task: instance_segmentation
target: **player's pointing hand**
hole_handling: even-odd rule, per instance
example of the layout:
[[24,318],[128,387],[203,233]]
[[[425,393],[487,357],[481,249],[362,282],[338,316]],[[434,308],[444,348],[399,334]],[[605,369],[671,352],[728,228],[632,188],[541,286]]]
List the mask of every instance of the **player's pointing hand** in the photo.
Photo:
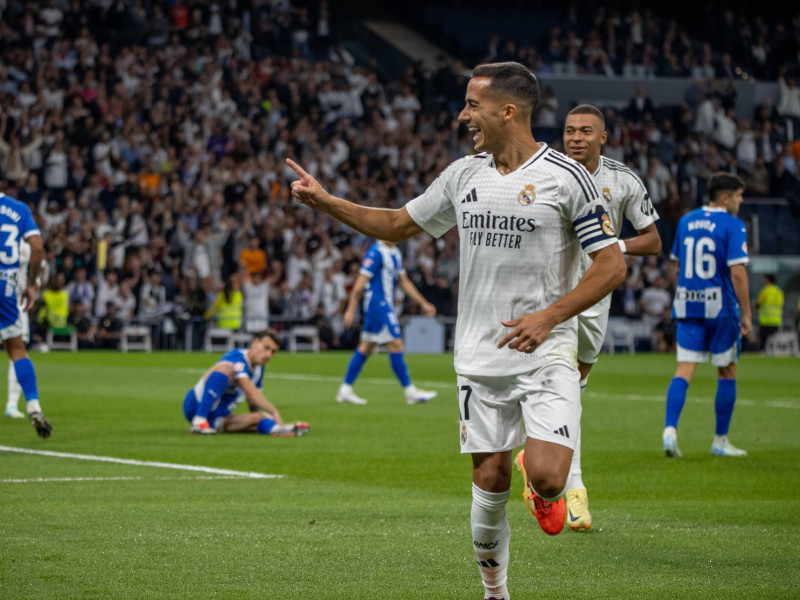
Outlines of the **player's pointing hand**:
[[302,167],[287,157],[286,164],[293,169],[300,179],[291,183],[291,192],[297,201],[308,206],[313,209],[317,210],[321,208],[324,201],[328,194],[315,178],[309,175]]

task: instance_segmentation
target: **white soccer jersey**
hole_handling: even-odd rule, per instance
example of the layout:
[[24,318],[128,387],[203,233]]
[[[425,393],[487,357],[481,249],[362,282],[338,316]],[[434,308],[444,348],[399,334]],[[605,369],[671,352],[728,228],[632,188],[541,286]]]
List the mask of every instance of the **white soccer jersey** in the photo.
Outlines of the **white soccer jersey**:
[[531,355],[496,346],[509,331],[500,322],[544,309],[573,289],[582,246],[585,252],[592,252],[617,242],[598,187],[588,172],[576,162],[542,144],[539,150],[517,170],[505,176],[499,175],[492,155],[480,154],[459,159],[447,167],[423,194],[408,203],[407,208],[412,219],[436,238],[457,225],[460,236],[460,277],[455,352],[455,369],[458,374],[495,376],[516,374],[537,368],[545,355],[562,355],[574,361],[577,343],[575,318],[556,326],[545,343]]
[[[619,234],[622,228],[624,214],[637,231],[645,228],[659,218],[653,206],[647,191],[640,178],[630,169],[622,163],[601,155],[598,167],[593,176],[600,190],[615,231]],[[610,309],[611,293],[582,314],[589,316],[601,315]],[[582,276],[592,263],[591,258],[585,255],[581,258],[582,266],[579,274]]]

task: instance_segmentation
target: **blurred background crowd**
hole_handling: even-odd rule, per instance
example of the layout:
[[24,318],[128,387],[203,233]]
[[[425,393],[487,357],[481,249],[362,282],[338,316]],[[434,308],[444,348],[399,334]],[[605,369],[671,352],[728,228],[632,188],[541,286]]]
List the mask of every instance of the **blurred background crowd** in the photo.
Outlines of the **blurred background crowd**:
[[[627,103],[604,106],[609,139],[603,153],[630,166],[645,182],[659,215],[664,254],[646,260],[628,256],[629,278],[613,295],[612,316],[627,317],[650,327],[654,348],[668,351],[673,343],[668,314],[676,274],[667,259],[679,216],[702,203],[708,176],[718,170],[736,171],[747,183],[746,196],[784,199],[793,218],[800,219],[800,63],[800,20],[768,19],[725,9],[704,24],[637,10],[609,10],[594,2],[548,10],[541,34],[523,45],[514,34],[488,23],[462,40],[439,31],[447,46],[434,66],[415,60],[389,74],[375,55],[359,54],[348,42],[350,12],[325,2],[98,0],[0,1],[0,190],[29,204],[43,233],[50,276],[35,326],[35,342],[40,344],[48,327],[75,327],[81,347],[118,347],[121,326],[132,321],[152,326],[156,348],[200,347],[207,325],[254,332],[267,324],[315,323],[325,348],[351,347],[358,337],[341,326],[341,316],[369,239],[293,202],[288,189],[293,176],[282,160],[292,156],[334,194],[376,207],[399,207],[423,191],[447,164],[471,151],[471,139],[456,120],[472,65],[483,60],[517,60],[540,76],[543,98],[534,120],[536,137],[559,147],[562,106],[547,77],[553,75],[636,79]],[[454,230],[437,241],[425,233],[401,245],[410,277],[448,323],[455,314],[458,288],[458,237]],[[777,79],[779,94],[761,98],[752,114],[737,113],[737,81]],[[647,82],[669,77],[686,78],[684,101],[665,107],[649,96]],[[432,6],[426,28],[436,27],[438,11],[460,9]]]

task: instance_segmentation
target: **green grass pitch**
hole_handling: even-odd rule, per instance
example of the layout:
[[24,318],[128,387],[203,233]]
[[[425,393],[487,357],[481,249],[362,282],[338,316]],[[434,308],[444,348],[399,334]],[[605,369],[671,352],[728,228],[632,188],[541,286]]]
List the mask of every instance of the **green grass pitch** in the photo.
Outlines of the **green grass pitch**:
[[[264,389],[286,420],[308,420],[312,431],[301,439],[251,435],[190,436],[181,412],[182,398],[216,356],[178,353],[131,354],[82,352],[34,354],[43,408],[54,426],[53,438],[41,441],[26,421],[0,419],[0,599],[294,598],[313,599],[481,599],[483,591],[471,547],[469,525],[471,466],[468,456],[460,456],[452,356],[409,355],[407,359],[416,384],[437,390],[440,396],[426,405],[407,406],[384,355],[375,355],[367,364],[355,391],[370,400],[368,406],[338,405],[333,399],[350,354],[278,354],[268,366]],[[715,369],[699,366],[680,424],[681,460],[664,459],[660,446],[665,392],[674,371],[674,357],[661,355],[602,355],[584,396],[583,467],[595,524],[589,532],[546,536],[523,507],[520,476],[515,471],[508,512],[512,533],[509,585],[513,600],[556,597],[580,599],[800,599],[800,359],[744,356],[739,364],[738,401],[732,425],[731,441],[750,452],[745,459],[725,459],[709,455],[714,423]],[[14,451],[24,449],[132,461],[123,463]],[[263,479],[227,474],[223,470],[283,476]],[[168,465],[186,465],[223,471],[181,470]]]

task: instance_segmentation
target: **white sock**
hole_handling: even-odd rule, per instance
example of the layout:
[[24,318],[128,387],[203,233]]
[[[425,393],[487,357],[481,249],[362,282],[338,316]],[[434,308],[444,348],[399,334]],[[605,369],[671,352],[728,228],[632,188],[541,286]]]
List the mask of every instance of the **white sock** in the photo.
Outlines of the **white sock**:
[[339,394],[346,395],[352,394],[353,390],[352,385],[344,383],[343,382],[340,386],[339,390]]
[[677,431],[675,427],[669,426],[664,428],[662,439],[677,439]]
[[205,418],[200,416],[194,416],[191,423],[193,427],[199,425],[204,422],[208,422],[209,421]]
[[570,478],[568,490],[577,489],[584,489],[585,486],[582,480],[581,459],[581,429],[579,423],[577,434],[577,442],[574,450],[570,468]]
[[8,375],[8,390],[7,409],[18,409],[18,403],[21,397],[22,389],[18,382],[13,364],[14,363],[10,361]]
[[588,375],[584,378],[579,380],[579,383],[581,391],[581,395],[583,394],[588,384]]
[[506,585],[509,556],[510,530],[505,508],[510,496],[510,490],[502,493],[492,493],[482,490],[473,484],[472,489],[473,500],[471,510],[471,526],[473,541],[473,546],[482,580],[486,590],[486,598],[493,596],[510,599]]
[[41,408],[38,400],[31,400],[26,403],[26,408],[29,415],[36,412],[41,412]]
[[713,444],[715,446],[722,446],[726,445],[727,441],[727,435],[716,435],[715,433]]

